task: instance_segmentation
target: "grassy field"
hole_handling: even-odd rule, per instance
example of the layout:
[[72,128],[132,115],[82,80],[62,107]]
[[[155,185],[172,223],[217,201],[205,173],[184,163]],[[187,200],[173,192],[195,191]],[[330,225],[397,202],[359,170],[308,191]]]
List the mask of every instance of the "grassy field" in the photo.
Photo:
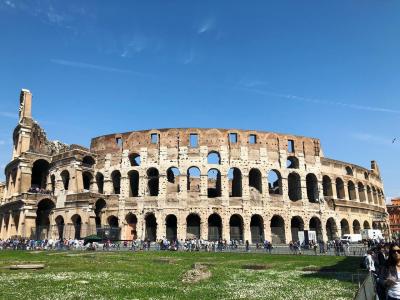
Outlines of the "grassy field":
[[[308,299],[352,299],[357,289],[357,284],[351,282],[351,274],[357,273],[359,258],[346,257],[304,256],[288,256],[241,253],[221,253],[131,252],[24,252],[0,251],[0,299],[197,299]],[[17,263],[45,263],[46,269],[34,271],[10,270],[6,267]],[[209,277],[194,283],[197,275],[204,275]],[[200,266],[200,270],[192,271],[195,264]]]

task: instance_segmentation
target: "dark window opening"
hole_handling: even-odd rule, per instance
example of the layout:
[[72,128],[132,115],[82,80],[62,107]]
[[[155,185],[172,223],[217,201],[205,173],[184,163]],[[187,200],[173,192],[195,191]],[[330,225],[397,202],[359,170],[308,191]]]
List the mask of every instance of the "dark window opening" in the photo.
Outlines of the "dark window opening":
[[291,153],[295,152],[294,140],[288,140],[288,152]]
[[228,173],[228,177],[230,190],[230,197],[242,197],[242,175],[241,171],[237,168],[231,168]]
[[147,170],[148,188],[149,196],[158,196],[159,190],[159,174],[158,170],[154,168],[151,168]]
[[131,171],[128,173],[129,181],[129,188],[130,186],[129,192],[129,196],[132,197],[138,197],[139,185],[139,173],[136,171]]
[[218,169],[210,169],[207,174],[208,180],[207,179],[208,188],[207,190],[208,194],[208,198],[213,198],[222,196],[221,195],[221,175]]
[[302,198],[301,191],[301,185],[300,176],[296,173],[290,173],[288,177],[288,191],[289,199],[293,201],[296,201],[301,199]]
[[116,194],[120,194],[121,190],[120,189],[121,173],[117,170],[114,170],[111,175],[113,186],[113,193]]

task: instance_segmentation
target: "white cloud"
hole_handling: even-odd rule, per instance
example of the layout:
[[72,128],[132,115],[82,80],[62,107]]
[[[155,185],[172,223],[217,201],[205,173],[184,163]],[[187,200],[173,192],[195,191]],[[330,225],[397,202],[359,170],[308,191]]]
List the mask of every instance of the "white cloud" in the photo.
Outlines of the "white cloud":
[[352,132],[351,137],[360,141],[384,146],[388,146],[399,147],[400,143],[394,142],[393,143],[394,137],[387,137],[377,136],[366,133],[353,133]]
[[59,59],[49,59],[52,63],[66,66],[73,67],[88,69],[93,69],[103,71],[111,72],[128,73],[134,73],[134,72],[130,70],[122,69],[111,67],[99,65],[85,63],[81,62],[71,61]]
[[198,35],[199,34],[202,34],[207,32],[215,28],[215,19],[213,18],[208,18],[201,22],[201,23],[197,30]]
[[305,97],[289,94],[285,94],[247,87],[239,83],[241,85],[237,88],[261,95],[277,97],[289,100],[296,101],[305,102],[324,105],[329,105],[342,107],[359,110],[378,112],[396,114],[400,114],[400,110],[388,108],[377,107],[360,105],[354,104],[350,104],[342,102],[326,100],[322,99]]

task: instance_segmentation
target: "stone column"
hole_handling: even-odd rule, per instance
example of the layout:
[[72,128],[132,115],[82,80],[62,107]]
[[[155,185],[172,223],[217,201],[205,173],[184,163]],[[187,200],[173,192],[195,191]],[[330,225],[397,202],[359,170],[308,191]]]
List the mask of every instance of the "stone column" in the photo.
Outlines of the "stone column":
[[202,215],[201,219],[200,228],[200,238],[204,240],[208,240],[208,221],[207,217],[203,217]]
[[250,222],[250,217],[243,217],[243,233],[244,243],[247,239],[249,242],[250,243],[252,243],[251,235]]

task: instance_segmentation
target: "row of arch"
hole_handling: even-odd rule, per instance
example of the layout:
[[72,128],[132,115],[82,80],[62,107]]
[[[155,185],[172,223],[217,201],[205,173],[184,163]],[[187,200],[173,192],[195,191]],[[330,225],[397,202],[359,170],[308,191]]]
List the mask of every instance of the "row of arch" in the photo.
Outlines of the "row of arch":
[[[365,185],[361,182],[358,182],[356,186],[353,181],[349,180],[347,183],[347,194],[348,200],[357,200],[357,199],[361,202],[368,202],[372,204],[378,204],[383,205],[384,199],[384,195],[382,190],[369,185]],[[323,179],[323,195],[327,197],[335,197],[335,195],[337,199],[346,199],[346,189],[344,181],[339,177],[337,177],[334,184],[336,189],[336,195],[333,194],[333,185],[332,181],[330,177],[324,174]]]
[[[323,195],[327,197],[336,197],[339,199],[346,199],[346,193],[349,200],[358,200],[361,202],[366,202],[383,205],[384,201],[383,191],[379,188],[358,182],[356,186],[352,180],[348,180],[345,186],[344,180],[339,177],[336,178],[334,184],[329,176],[324,175],[322,181],[323,191]],[[33,164],[31,182],[31,186],[36,186],[42,188],[46,188],[49,164],[46,160],[40,159]],[[221,172],[216,168],[211,168],[207,173],[207,192],[209,198],[220,197],[222,189],[221,176]],[[227,176],[229,181],[229,195],[232,197],[242,197],[242,171],[238,168],[231,168],[228,172]],[[289,200],[296,201],[302,199],[301,184],[301,179],[299,174],[293,171],[289,174],[287,179]],[[93,184],[97,184],[97,191],[104,194],[104,175],[99,172],[94,176],[90,171],[83,171],[82,176],[83,186],[84,190],[89,190]],[[278,170],[270,170],[267,175],[268,194],[283,195],[282,176]],[[159,182],[160,174],[157,168],[150,168],[146,171],[147,181],[147,191],[150,196],[157,196],[159,192]],[[315,174],[310,173],[306,175],[306,183],[307,197],[310,202],[317,202],[319,198],[319,193],[318,180]],[[262,175],[259,169],[253,168],[249,171],[248,180],[249,187],[253,192],[261,194],[264,188],[263,184]],[[196,167],[190,167],[187,171],[187,191],[196,192],[200,192],[200,169]],[[137,197],[139,194],[139,172],[136,170],[132,170],[128,173],[129,181],[129,197]],[[175,167],[169,167],[166,172],[168,183],[175,186],[174,192],[179,192],[182,188],[176,178],[181,175],[179,169]],[[119,170],[114,170],[111,175],[112,185],[114,194],[121,194],[121,174]],[[67,170],[63,170],[60,174],[64,190],[69,190],[70,175]],[[94,161],[92,157],[88,156],[83,159],[85,165],[93,165]],[[53,173],[50,177],[51,188],[54,192],[56,178]],[[140,165],[140,156],[135,155],[129,159]],[[215,155],[219,164],[219,154],[213,152],[209,155]],[[297,161],[293,160],[292,165],[296,166]],[[333,188],[335,184],[336,195],[334,195]]]
[[[293,216],[290,220],[290,227],[291,233],[290,237],[286,233],[289,224],[285,224],[284,218],[276,213],[271,219],[269,223],[271,240],[275,244],[289,243],[288,236],[293,241],[299,240],[299,231],[303,231],[306,226],[302,216]],[[340,227],[337,226],[335,219],[329,218],[323,227],[320,218],[313,216],[309,221],[307,228],[316,232],[318,241],[323,239],[323,230],[326,230],[326,235],[328,240],[332,240],[344,234],[350,233],[350,226],[348,220],[344,218],[340,222]],[[50,226],[50,214],[55,207],[54,202],[48,199],[39,201],[36,218],[36,226],[38,230],[45,228]],[[211,213],[207,219],[207,236],[208,240],[220,240],[223,236],[223,222],[221,216],[217,213]],[[258,214],[251,215],[250,226],[251,240],[254,244],[265,240],[265,225],[264,218]],[[240,214],[232,214],[229,219],[229,235],[231,240],[244,240],[244,236],[245,226],[243,218]],[[186,238],[201,238],[201,225],[203,221],[198,213],[189,213],[186,218]],[[144,216],[144,238],[153,241],[160,237],[156,235],[160,222],[153,213],[149,213]],[[106,225],[101,223],[101,214],[107,205],[103,199],[99,199],[95,205],[96,223],[96,227],[100,227],[105,225],[116,228],[120,226],[120,220],[114,215],[108,216]],[[178,222],[177,218],[174,214],[170,214],[165,217],[164,224],[167,239],[173,240],[178,238],[177,234]],[[78,214],[71,216],[71,222],[75,229],[75,238],[81,238],[82,217]],[[125,222],[132,228],[134,238],[137,238],[136,226],[138,222],[138,217],[132,213],[128,213],[125,218]],[[59,231],[59,236],[62,237],[65,223],[63,216],[60,215],[55,218],[55,222]],[[361,225],[359,221],[355,219],[352,223],[352,233],[360,233]],[[371,228],[369,221],[364,221],[362,226],[365,230]],[[373,228],[377,228],[377,223],[372,223]]]

